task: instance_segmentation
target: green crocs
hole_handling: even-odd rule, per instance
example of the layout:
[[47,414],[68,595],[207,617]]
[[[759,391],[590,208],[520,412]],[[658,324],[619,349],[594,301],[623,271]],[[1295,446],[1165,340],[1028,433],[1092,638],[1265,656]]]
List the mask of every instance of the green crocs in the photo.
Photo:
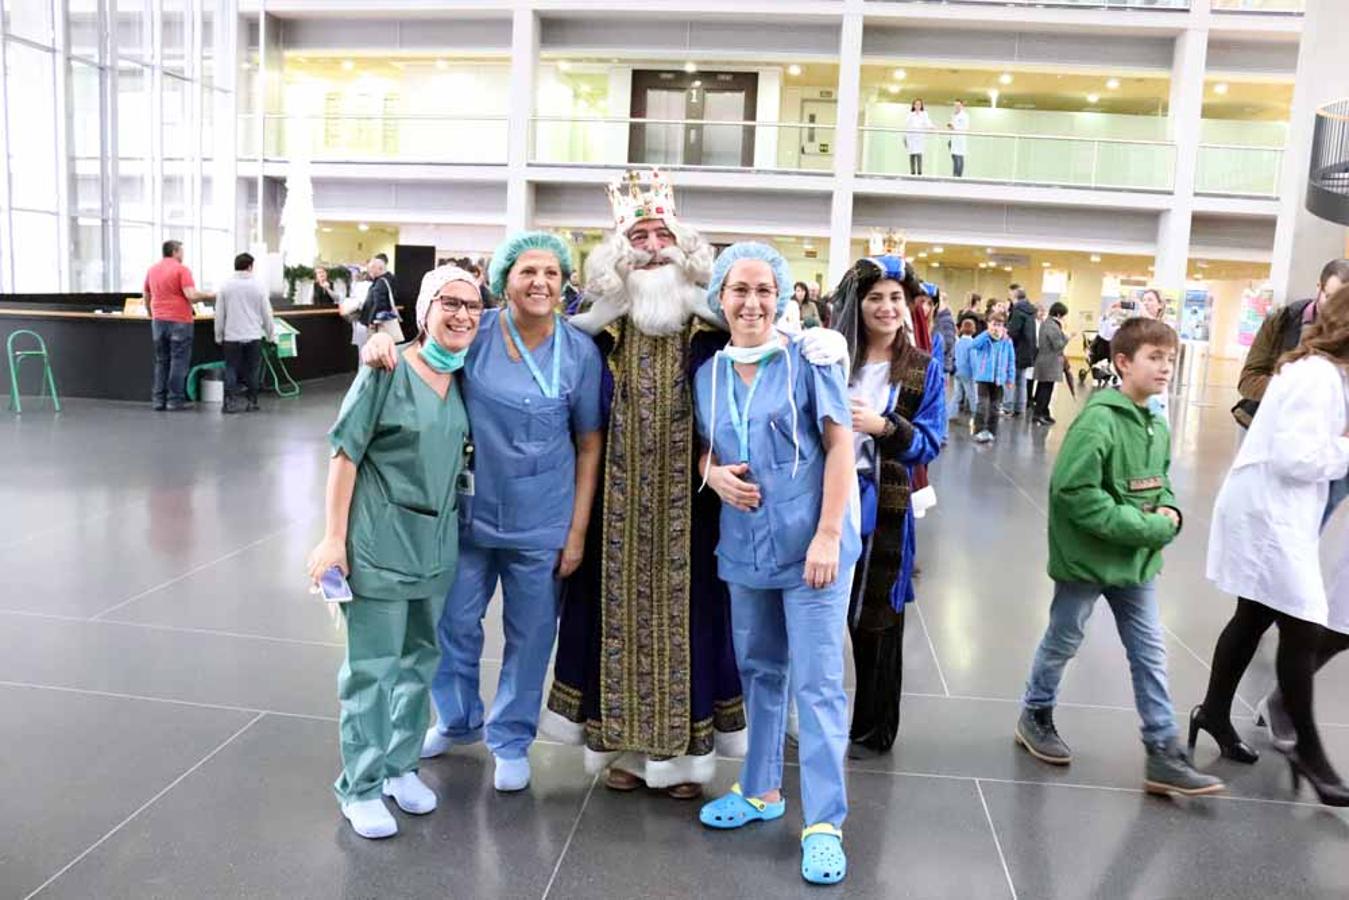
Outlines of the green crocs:
[[823,885],[837,884],[845,878],[847,870],[847,859],[843,849],[841,830],[827,823],[819,823],[805,829],[802,833],[802,860],[801,869],[803,879],[809,883]]
[[779,818],[785,814],[785,799],[775,803],[766,803],[755,798],[745,798],[738,783],[731,787],[731,792],[704,805],[700,811],[699,818],[705,826],[718,829],[736,829],[754,821],[768,821]]

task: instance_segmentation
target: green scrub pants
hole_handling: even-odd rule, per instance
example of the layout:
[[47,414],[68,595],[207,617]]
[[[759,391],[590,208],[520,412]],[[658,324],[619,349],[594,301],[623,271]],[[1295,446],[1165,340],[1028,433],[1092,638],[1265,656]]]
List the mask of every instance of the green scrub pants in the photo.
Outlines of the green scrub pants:
[[347,626],[347,654],[338,676],[340,707],[340,742],[343,770],[333,789],[341,803],[380,798],[383,780],[417,770],[422,741],[430,720],[429,687],[439,661],[436,627],[444,605],[444,596],[415,600],[376,600],[357,597],[342,606]]

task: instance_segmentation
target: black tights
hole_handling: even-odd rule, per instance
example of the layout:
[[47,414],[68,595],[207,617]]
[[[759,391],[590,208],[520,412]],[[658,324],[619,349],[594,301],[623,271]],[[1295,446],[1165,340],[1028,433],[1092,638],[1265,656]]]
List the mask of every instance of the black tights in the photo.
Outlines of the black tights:
[[1203,705],[1210,722],[1236,736],[1230,723],[1231,709],[1239,681],[1249,665],[1265,632],[1277,621],[1280,633],[1276,657],[1276,675],[1284,706],[1297,731],[1297,753],[1304,762],[1327,775],[1332,771],[1320,742],[1313,715],[1313,675],[1338,653],[1349,647],[1349,635],[1327,630],[1316,624],[1281,613],[1252,600],[1239,598],[1235,613],[1219,637],[1215,650],[1208,689]]

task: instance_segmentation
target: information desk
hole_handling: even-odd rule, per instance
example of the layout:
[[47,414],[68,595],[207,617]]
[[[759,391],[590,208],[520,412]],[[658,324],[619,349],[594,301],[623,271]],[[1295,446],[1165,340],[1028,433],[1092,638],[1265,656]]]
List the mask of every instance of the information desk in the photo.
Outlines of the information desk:
[[[72,310],[30,307],[7,298],[0,302],[0,347],[11,332],[27,329],[37,333],[44,338],[60,396],[150,402],[154,365],[154,354],[150,319]],[[351,343],[351,325],[342,319],[335,307],[304,306],[292,307],[278,306],[272,311],[298,329],[298,357],[284,361],[292,377],[299,381],[356,371],[357,351]],[[222,349],[214,340],[214,318],[199,318],[195,323],[191,366],[222,360]],[[37,393],[41,367],[30,362],[20,367],[20,390],[25,396]],[[0,395],[9,395],[8,365],[0,361]],[[21,339],[15,349],[27,349],[31,340]]]

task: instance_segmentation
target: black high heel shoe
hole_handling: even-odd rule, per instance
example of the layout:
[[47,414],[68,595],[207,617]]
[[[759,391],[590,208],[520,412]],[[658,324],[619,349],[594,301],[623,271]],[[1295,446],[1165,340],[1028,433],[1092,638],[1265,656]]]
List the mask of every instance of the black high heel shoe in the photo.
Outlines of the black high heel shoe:
[[1295,749],[1286,754],[1289,763],[1294,795],[1298,792],[1301,781],[1304,777],[1311,785],[1321,804],[1333,807],[1349,807],[1349,787],[1338,780],[1328,781],[1313,773],[1299,757]]
[[1254,764],[1259,758],[1259,753],[1239,738],[1233,730],[1229,739],[1225,740],[1208,720],[1203,705],[1199,704],[1191,710],[1188,747],[1192,756],[1198,738],[1198,734],[1201,730],[1210,735],[1218,745],[1222,757],[1244,764]]

